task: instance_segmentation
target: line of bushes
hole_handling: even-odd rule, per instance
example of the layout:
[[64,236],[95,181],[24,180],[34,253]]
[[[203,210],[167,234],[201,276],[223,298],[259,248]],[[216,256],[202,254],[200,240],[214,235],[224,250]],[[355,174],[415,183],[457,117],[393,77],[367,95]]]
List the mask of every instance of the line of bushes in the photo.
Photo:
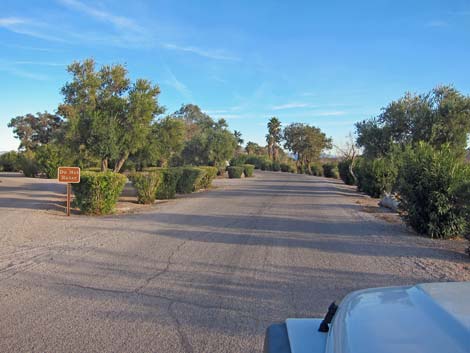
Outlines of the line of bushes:
[[[152,168],[146,171],[131,173],[128,177],[137,191],[137,199],[139,203],[146,204],[151,204],[157,199],[169,199],[174,198],[177,193],[187,194],[202,189],[210,187],[214,178],[217,174],[217,168],[213,167],[178,167],[176,168]],[[127,176],[109,171],[103,172],[83,171],[81,175],[81,179],[80,183],[72,185],[75,196],[74,204],[85,214],[108,214],[114,212],[116,204],[126,182],[126,177]]]

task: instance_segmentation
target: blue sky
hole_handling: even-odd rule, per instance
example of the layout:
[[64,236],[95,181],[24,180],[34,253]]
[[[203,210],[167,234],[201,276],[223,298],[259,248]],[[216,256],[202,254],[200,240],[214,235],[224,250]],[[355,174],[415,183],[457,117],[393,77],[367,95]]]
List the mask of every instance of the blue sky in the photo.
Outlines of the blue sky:
[[162,92],[159,100],[169,113],[175,111],[184,103],[194,103],[215,118],[227,118],[230,128],[242,131],[244,139],[263,143],[268,117],[277,116],[283,123],[302,122],[318,126],[339,145],[354,128],[354,122],[376,115],[381,108],[407,91],[424,92],[439,84],[452,84],[465,94],[470,94],[470,3],[466,1],[268,1],[152,1],[70,0],[32,1],[0,0],[0,151],[14,149],[19,145],[6,125],[12,117],[45,110],[54,111],[61,100],[60,89],[69,78],[64,68],[71,62],[93,56],[99,64],[126,63],[132,78],[147,78],[160,85]]

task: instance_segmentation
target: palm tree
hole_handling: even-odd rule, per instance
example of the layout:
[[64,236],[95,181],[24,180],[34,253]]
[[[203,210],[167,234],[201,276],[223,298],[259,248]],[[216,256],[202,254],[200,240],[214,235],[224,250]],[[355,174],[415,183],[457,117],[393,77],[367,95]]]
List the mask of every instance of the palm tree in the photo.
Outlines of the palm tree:
[[276,117],[272,117],[269,121],[267,125],[268,129],[268,134],[266,135],[266,139],[268,146],[268,154],[270,158],[274,161],[278,160],[279,148],[279,144],[281,140],[281,122]]

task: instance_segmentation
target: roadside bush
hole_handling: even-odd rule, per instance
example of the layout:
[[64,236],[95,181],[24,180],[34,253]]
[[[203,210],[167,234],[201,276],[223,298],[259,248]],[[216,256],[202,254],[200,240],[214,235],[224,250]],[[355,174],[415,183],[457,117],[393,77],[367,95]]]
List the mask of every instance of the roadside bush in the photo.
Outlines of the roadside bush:
[[244,169],[244,173],[245,177],[253,177],[254,171],[254,165],[249,164],[245,164],[243,165]]
[[382,158],[371,160],[363,158],[359,159],[355,168],[355,172],[357,177],[357,189],[375,198],[380,198],[385,193],[390,193],[394,187],[398,173],[398,165],[388,158]]
[[46,144],[38,147],[36,151],[35,157],[39,171],[45,174],[47,178],[53,179],[57,178],[58,167],[63,166],[67,164],[63,149],[58,146],[54,144]]
[[470,179],[470,167],[464,164],[462,160],[452,152],[449,146],[445,146],[440,150],[434,150],[429,144],[421,143],[413,149],[409,148],[404,154],[403,165],[398,176],[398,191],[400,198],[400,203],[399,207],[406,222],[420,234],[425,234],[432,238],[449,238],[461,235],[468,229],[470,220],[468,212],[470,208],[470,187],[468,183]]
[[339,178],[339,174],[337,165],[334,163],[326,163],[322,165],[323,171],[323,175],[328,178],[333,178],[337,179]]
[[20,154],[19,161],[19,165],[24,175],[24,176],[29,177],[34,177],[33,178],[37,176],[39,172],[39,169],[36,161],[34,158],[34,154],[31,152],[27,152]]
[[263,159],[262,161],[261,159],[260,169],[264,171],[271,171],[273,166],[271,161],[269,160]]
[[350,171],[350,167],[352,162],[351,159],[344,159],[338,163],[338,169],[340,178],[341,178],[346,185],[353,185],[355,184],[355,180],[353,176]]
[[217,167],[207,166],[200,166],[202,167],[198,167],[198,168],[203,170],[205,173],[203,177],[202,177],[198,186],[197,185],[197,189],[206,189],[212,186],[212,182],[216,177],[218,174],[219,169]]
[[16,172],[20,170],[20,157],[18,153],[14,151],[11,151],[0,155],[0,171],[11,172]]
[[83,172],[81,175],[81,179],[80,183],[72,184],[72,188],[74,192],[75,196],[74,204],[85,214],[108,214],[113,212],[116,204],[126,182],[126,177],[121,174],[110,172],[102,172],[98,173],[90,172]]
[[281,163],[280,166],[281,171],[284,172],[289,172],[289,164],[285,163]]
[[201,181],[204,177],[206,173],[203,169],[195,167],[181,167],[181,175],[178,180],[176,188],[176,192],[182,194],[187,194],[196,191],[201,184]]
[[272,171],[276,171],[276,172],[281,170],[281,167],[279,162],[275,161],[273,163],[272,161],[271,169],[272,167]]
[[241,177],[244,172],[244,167],[240,166],[231,166],[227,168],[229,178],[241,178]]
[[321,165],[317,164],[312,164],[310,170],[311,168],[311,174],[315,176],[323,176],[323,167]]
[[[251,164],[255,166],[255,169],[270,170],[265,168],[269,168],[268,164],[270,164],[270,160],[265,156],[256,156],[250,155],[252,156],[248,156],[243,164]],[[263,165],[265,169],[262,169]]]
[[167,199],[171,199],[175,198],[178,181],[182,174],[182,170],[179,168],[162,168],[161,171],[161,179],[156,192],[156,198],[162,200]]
[[251,157],[245,154],[242,154],[235,157],[230,160],[230,166],[241,166],[247,163],[247,159]]
[[218,166],[217,169],[217,176],[220,176],[225,177],[227,167]]
[[138,203],[145,204],[150,204],[155,202],[156,196],[158,188],[162,179],[162,171],[153,171],[151,172],[135,172],[129,175],[128,177],[137,191],[137,197]]

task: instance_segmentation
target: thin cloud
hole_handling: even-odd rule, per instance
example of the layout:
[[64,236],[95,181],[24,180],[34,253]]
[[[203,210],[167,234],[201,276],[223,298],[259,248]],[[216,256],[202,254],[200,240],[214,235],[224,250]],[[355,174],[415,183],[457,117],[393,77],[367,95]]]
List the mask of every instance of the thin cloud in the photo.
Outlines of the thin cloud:
[[318,117],[335,116],[340,116],[345,115],[348,113],[344,111],[322,111],[320,112],[315,112],[311,115]]
[[171,69],[167,68],[167,71],[170,78],[169,80],[164,81],[164,83],[172,87],[188,100],[192,101],[192,93],[190,90],[183,82],[179,81],[171,70]]
[[274,110],[282,110],[291,109],[302,108],[311,107],[313,106],[307,103],[303,103],[293,102],[292,103],[288,103],[280,105],[273,106],[271,109]]
[[22,18],[12,17],[8,17],[6,18],[0,18],[0,27],[7,27],[20,24],[27,22],[28,21]]
[[15,61],[14,64],[19,65],[33,65],[44,66],[61,67],[66,66],[68,65],[63,63],[49,62],[45,62],[27,61]]
[[0,64],[0,71],[2,71],[15,76],[39,81],[45,81],[49,79],[49,77],[45,75],[30,72],[15,68],[16,67],[2,66]]
[[427,27],[432,27],[436,28],[449,26],[447,25],[449,24],[445,21],[439,20],[433,20],[435,21],[431,21],[426,24]]
[[163,43],[162,46],[167,49],[178,51],[187,52],[200,56],[208,58],[218,60],[237,61],[241,60],[237,57],[228,55],[220,51],[216,50],[207,50],[191,46],[182,46],[169,43]]
[[30,36],[36,38],[45,40],[61,42],[65,42],[65,40],[56,36],[48,34],[43,31],[44,25],[43,23],[25,18],[10,17],[6,18],[0,18],[0,27],[4,28],[12,32],[19,34]]
[[77,0],[59,0],[60,3],[69,8],[83,13],[88,15],[98,20],[103,22],[107,22],[112,24],[116,27],[120,29],[129,29],[141,32],[142,28],[136,24],[133,20],[126,17],[122,16],[115,15],[107,11],[90,6],[84,3]]

